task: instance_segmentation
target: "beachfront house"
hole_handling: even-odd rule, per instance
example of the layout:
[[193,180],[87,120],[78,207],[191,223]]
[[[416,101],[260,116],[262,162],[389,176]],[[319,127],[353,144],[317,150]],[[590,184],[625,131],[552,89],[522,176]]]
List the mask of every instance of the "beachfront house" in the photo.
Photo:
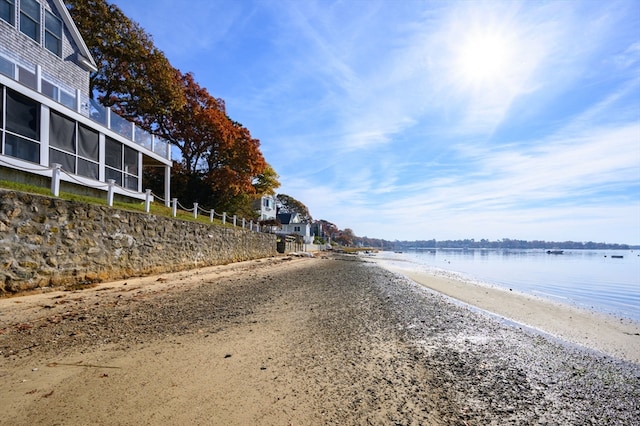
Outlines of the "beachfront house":
[[291,235],[292,234],[298,235],[302,237],[305,244],[313,244],[313,237],[310,232],[310,224],[302,221],[298,213],[281,213],[276,216],[281,225],[280,231],[278,233]]
[[277,211],[276,204],[276,200],[275,196],[271,195],[264,195],[258,199],[254,200],[253,204],[253,208],[258,216],[258,221],[266,221],[275,220]]
[[0,180],[23,182],[47,187],[56,168],[62,188],[66,191],[98,195],[107,191],[110,185],[115,195],[123,198],[144,199],[143,167],[164,167],[164,202],[169,205],[171,154],[168,142],[146,132],[90,99],[89,92],[89,73],[97,71],[96,64],[62,0],[0,0]]

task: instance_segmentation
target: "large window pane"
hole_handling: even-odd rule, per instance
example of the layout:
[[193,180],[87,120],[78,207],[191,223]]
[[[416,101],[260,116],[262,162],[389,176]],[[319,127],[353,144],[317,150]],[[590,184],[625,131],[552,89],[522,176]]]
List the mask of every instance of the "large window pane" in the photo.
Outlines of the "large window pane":
[[53,53],[61,57],[62,51],[62,22],[54,15],[50,12],[46,10],[45,19],[45,47]]
[[18,158],[35,163],[40,163],[40,146],[39,144],[17,136],[6,133],[5,136],[5,154],[13,157]]
[[105,168],[105,180],[113,179],[114,180],[116,184],[122,186],[122,172],[109,168]]
[[122,170],[122,144],[113,140],[114,139],[106,138],[105,145],[105,164],[118,170]]
[[49,153],[49,158],[50,166],[55,163],[61,164],[62,169],[68,172],[72,173],[76,173],[75,160],[76,159],[75,155],[62,152],[55,149],[50,148]]
[[97,180],[99,179],[99,164],[95,163],[85,160],[81,158],[78,158],[77,169],[77,174]]
[[54,111],[51,111],[50,118],[50,145],[72,153],[76,153],[76,126],[75,121],[61,115]]
[[81,124],[79,124],[78,129],[78,154],[83,157],[96,161],[100,160],[99,159],[99,136],[98,132],[88,128]]
[[40,4],[34,0],[21,0],[20,5],[20,31],[22,32],[37,42],[40,42]]
[[0,18],[12,25],[14,24],[14,0],[0,0]]
[[138,152],[132,148],[125,146],[124,149],[124,171],[130,174],[134,175],[138,175]]
[[40,124],[39,120],[40,106],[38,103],[7,88],[6,129],[32,139],[39,140],[39,132]]

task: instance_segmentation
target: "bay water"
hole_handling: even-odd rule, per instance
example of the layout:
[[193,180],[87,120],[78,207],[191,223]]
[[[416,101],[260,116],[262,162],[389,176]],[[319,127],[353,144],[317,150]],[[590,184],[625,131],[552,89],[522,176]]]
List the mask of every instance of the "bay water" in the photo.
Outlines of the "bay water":
[[505,288],[562,303],[640,322],[640,250],[565,250],[560,254],[549,254],[546,250],[490,249],[415,249],[400,253],[382,252],[376,256],[405,269],[438,273],[452,273],[462,279],[481,284]]

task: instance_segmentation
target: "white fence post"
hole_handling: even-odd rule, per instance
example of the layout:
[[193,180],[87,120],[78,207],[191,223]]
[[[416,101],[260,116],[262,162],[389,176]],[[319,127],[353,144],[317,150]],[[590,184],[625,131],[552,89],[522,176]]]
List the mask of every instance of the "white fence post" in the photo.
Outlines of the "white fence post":
[[244,230],[245,226],[245,218],[243,218],[242,221],[242,227]]
[[115,180],[111,179],[108,179],[108,186],[107,203],[109,207],[113,207],[114,194]]
[[60,182],[61,164],[55,163],[53,163],[52,166],[51,191],[54,196],[57,197],[59,196],[60,184]]
[[226,212],[223,212],[222,219],[222,223],[225,224],[226,222]]
[[148,189],[144,192],[146,192],[145,199],[145,212],[148,213],[150,212],[151,194],[152,190]]
[[253,231],[253,220],[251,220],[250,223],[250,228],[249,226],[250,231]]
[[210,214],[210,222],[212,223],[214,219],[214,213],[215,215],[214,209],[211,209]]
[[175,217],[177,216],[177,202],[178,202],[177,198],[173,198],[172,201],[172,216]]
[[194,204],[194,219],[197,219],[198,217],[198,204],[196,201]]
[[233,217],[233,226],[235,227],[237,223],[237,217],[235,214]]

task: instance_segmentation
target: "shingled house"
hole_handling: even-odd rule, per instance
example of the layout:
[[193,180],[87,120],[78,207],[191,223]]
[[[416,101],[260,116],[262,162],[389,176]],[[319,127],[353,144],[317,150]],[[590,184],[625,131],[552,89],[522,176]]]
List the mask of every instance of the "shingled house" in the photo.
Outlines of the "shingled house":
[[141,199],[145,197],[142,173],[143,167],[163,167],[165,178],[164,196],[167,206],[169,202],[171,151],[168,142],[146,132],[90,99],[89,92],[89,75],[98,69],[62,0],[0,0],[0,180],[26,182],[46,186],[52,175],[52,167],[59,163],[61,183],[65,191],[97,194],[107,190],[109,180],[115,183],[114,192],[122,197]]

